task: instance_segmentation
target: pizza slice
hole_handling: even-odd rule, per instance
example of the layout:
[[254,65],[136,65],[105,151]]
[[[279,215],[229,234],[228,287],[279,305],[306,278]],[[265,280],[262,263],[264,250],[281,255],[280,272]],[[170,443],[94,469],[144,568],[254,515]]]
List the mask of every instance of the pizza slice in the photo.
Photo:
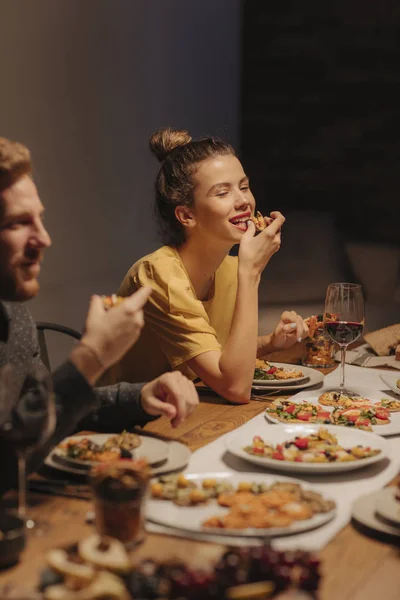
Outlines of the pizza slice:
[[372,425],[384,425],[390,423],[389,412],[387,409],[381,408],[376,408],[372,406],[371,407],[353,408],[335,408],[331,416],[332,422],[338,425],[351,426],[366,430],[372,431]]
[[390,412],[395,412],[400,411],[400,401],[394,399],[382,398],[380,401],[374,404],[374,407],[381,407],[388,410]]
[[367,398],[356,396],[351,396],[346,394],[342,394],[339,392],[332,391],[324,393],[320,396],[318,400],[321,405],[337,407],[356,408],[372,406],[372,401]]
[[104,308],[107,310],[122,303],[125,299],[124,297],[118,296],[115,294],[111,294],[113,295],[104,295],[101,297],[103,302]]

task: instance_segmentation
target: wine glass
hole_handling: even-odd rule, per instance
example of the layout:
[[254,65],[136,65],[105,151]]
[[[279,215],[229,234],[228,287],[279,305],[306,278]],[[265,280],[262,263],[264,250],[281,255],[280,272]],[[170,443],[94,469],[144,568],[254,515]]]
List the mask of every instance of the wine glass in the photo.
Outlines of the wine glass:
[[364,307],[363,294],[361,285],[354,283],[333,283],[328,286],[326,294],[324,314],[324,326],[326,331],[333,341],[339,345],[341,354],[340,383],[338,392],[341,394],[357,395],[346,390],[345,385],[345,359],[347,346],[355,341],[362,333],[364,326]]
[[42,447],[54,431],[56,424],[56,411],[51,374],[40,364],[32,365],[29,370],[22,375],[18,366],[8,364],[1,370],[0,402],[4,413],[8,412],[7,418],[3,418],[2,433],[12,445],[17,455],[18,471],[18,515],[25,523],[26,528],[34,531],[36,535],[42,535],[46,522],[39,523],[28,517],[27,512],[26,473],[26,463],[34,451]]

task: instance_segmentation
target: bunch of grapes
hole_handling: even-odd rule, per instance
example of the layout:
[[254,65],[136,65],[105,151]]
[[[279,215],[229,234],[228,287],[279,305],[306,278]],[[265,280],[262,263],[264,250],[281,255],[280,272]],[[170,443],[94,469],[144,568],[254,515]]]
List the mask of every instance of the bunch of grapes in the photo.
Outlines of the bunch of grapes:
[[226,590],[235,586],[262,581],[269,581],[274,583],[276,594],[292,587],[308,592],[312,598],[316,598],[320,577],[319,562],[312,554],[300,551],[294,552],[276,552],[267,546],[227,550],[211,572],[190,569],[180,562],[173,562],[160,565],[150,560],[145,561],[127,578],[127,586],[133,597],[138,600],[162,600],[167,598],[177,600],[222,600],[226,598]]

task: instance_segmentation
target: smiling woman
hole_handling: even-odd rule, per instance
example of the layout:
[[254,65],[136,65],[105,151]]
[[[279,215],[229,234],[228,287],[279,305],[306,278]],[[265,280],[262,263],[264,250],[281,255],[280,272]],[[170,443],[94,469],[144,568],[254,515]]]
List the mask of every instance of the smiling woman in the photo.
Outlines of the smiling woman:
[[[192,139],[187,131],[172,130],[167,128],[152,134],[149,146],[161,163],[156,182],[156,208],[165,245],[155,252],[139,260],[128,272],[118,292],[122,297],[143,286],[149,286],[154,290],[145,308],[145,326],[139,342],[108,375],[107,381],[140,381],[176,368],[193,379],[199,377],[226,399],[236,403],[249,402],[256,357],[291,345],[307,331],[307,326],[295,312],[284,312],[273,334],[257,339],[258,303],[258,289],[261,273],[281,244],[280,232],[285,220],[281,213],[273,212],[265,221],[265,229],[256,237],[254,221],[255,201],[250,189],[248,178],[232,147],[218,138]],[[228,256],[235,243],[240,245],[238,257]]]

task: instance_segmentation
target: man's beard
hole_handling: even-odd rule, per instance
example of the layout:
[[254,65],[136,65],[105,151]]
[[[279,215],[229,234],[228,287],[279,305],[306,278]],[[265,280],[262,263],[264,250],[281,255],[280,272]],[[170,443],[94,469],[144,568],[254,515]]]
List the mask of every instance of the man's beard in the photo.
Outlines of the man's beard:
[[9,273],[4,273],[0,275],[0,299],[7,301],[24,302],[36,296],[39,290],[39,284],[37,279],[33,279],[28,282],[24,282],[18,283],[18,280]]

